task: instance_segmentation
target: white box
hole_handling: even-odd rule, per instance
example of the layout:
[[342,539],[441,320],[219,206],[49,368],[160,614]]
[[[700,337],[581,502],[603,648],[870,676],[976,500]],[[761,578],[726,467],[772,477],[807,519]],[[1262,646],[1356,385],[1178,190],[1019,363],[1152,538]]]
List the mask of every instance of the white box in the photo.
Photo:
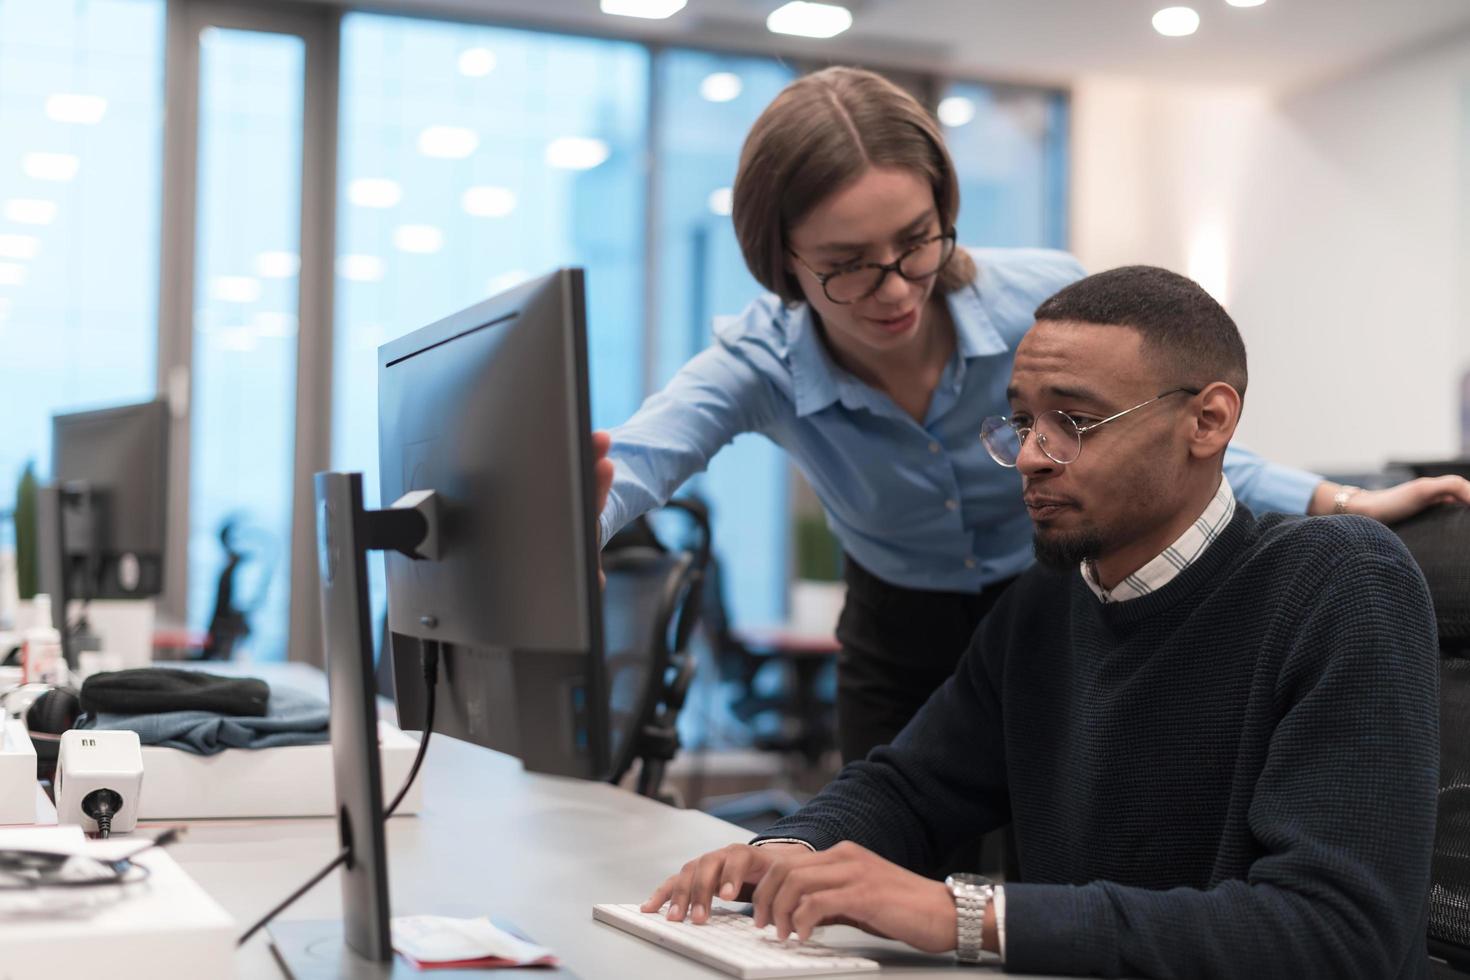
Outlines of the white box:
[[0,825],[32,824],[36,818],[37,756],[24,724],[20,721],[0,714]]
[[[206,980],[232,977],[236,922],[163,851],[155,849],[138,856],[137,863],[149,868],[148,880],[119,891],[117,901],[98,901],[90,908],[63,913],[24,909],[35,893],[0,893],[0,975],[9,980],[53,980],[76,977],[104,977],[108,980],[154,980],[161,977]],[[82,853],[106,859],[137,848],[139,839],[130,836],[104,841],[84,841],[79,828],[72,827],[0,832],[2,846]],[[75,892],[97,892],[103,889],[79,889]]]
[[[337,813],[331,746],[324,744],[257,749],[228,749],[209,757],[161,746],[143,746],[144,779],[139,820],[331,816]],[[379,740],[385,806],[399,790],[410,769],[419,744],[396,727],[379,720]],[[420,777],[397,810],[398,814],[418,813],[422,800]]]

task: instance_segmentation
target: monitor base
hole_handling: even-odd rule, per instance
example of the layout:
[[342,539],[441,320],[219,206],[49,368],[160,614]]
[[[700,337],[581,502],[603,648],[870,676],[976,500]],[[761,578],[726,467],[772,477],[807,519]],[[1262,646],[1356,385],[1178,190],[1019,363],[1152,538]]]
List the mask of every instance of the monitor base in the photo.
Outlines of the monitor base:
[[[486,980],[487,969],[419,969],[397,955],[391,962],[369,962],[345,945],[341,920],[289,920],[271,924],[267,929],[277,961],[292,980],[422,980]],[[528,967],[538,980],[556,978],[576,979],[576,975],[564,967]],[[496,925],[517,935],[524,935],[505,920],[494,919]]]

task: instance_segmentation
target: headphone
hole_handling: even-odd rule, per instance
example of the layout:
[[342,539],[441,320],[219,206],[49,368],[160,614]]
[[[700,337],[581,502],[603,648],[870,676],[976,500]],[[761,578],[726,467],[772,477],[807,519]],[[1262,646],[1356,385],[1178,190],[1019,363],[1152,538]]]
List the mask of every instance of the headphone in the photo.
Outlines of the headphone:
[[60,687],[46,691],[31,704],[26,713],[27,728],[32,733],[60,735],[74,726],[80,711],[79,694],[71,688]]

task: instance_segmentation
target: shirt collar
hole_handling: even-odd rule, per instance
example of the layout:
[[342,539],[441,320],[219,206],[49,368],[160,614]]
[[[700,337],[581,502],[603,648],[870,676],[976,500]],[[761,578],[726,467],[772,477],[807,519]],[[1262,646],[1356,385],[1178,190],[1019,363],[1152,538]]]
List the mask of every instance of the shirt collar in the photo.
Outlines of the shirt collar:
[[[802,303],[794,307],[786,306],[788,352],[793,378],[796,412],[799,417],[815,413],[840,400],[848,408],[873,407],[870,388],[832,360],[823,343],[810,304]],[[957,352],[963,360],[1003,353],[1009,349],[1004,337],[996,327],[982,299],[977,282],[970,282],[945,296],[956,331]]]
[[1201,556],[1231,521],[1235,510],[1235,497],[1228,481],[1222,474],[1219,487],[1203,512],[1179,538],[1159,555],[1127,577],[1112,590],[1105,590],[1096,581],[1094,564],[1090,558],[1081,563],[1081,575],[1088,588],[1104,603],[1122,602],[1140,597],[1161,589]]

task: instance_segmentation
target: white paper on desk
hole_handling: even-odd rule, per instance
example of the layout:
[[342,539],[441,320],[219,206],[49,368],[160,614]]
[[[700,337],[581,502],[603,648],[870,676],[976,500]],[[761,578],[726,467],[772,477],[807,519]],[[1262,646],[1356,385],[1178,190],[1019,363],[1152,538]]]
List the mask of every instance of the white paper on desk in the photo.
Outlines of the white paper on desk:
[[508,965],[527,965],[554,956],[551,950],[522,940],[498,928],[485,917],[470,919],[425,915],[396,917],[391,920],[391,938],[394,949],[416,961],[427,964],[487,959],[506,960]]

